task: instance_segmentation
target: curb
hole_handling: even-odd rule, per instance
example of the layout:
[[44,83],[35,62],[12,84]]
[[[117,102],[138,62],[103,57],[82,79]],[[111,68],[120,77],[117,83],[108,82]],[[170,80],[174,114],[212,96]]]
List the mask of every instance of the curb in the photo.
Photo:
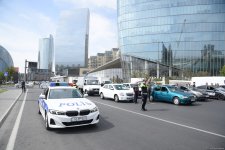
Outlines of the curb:
[[22,91],[16,98],[14,101],[5,113],[4,113],[2,118],[0,118],[0,129],[2,125],[11,111],[14,106],[19,98],[22,94]]

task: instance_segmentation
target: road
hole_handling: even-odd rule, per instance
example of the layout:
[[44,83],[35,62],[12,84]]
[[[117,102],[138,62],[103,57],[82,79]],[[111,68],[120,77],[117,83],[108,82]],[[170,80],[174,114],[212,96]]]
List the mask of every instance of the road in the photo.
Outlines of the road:
[[[141,107],[140,98],[138,104],[120,102],[120,104],[108,99],[104,100],[97,96],[87,97],[91,100],[99,107],[101,115],[100,122],[97,126],[87,126],[62,129],[55,129],[51,131],[46,131],[43,118],[38,114],[37,99],[42,90],[33,88],[28,90],[27,95],[23,94],[0,129],[0,150],[5,150],[10,139],[10,145],[14,144],[14,150],[75,150],[151,150],[188,150],[225,149],[225,101],[210,100],[206,102],[197,102],[196,104],[189,106],[176,106],[172,104],[164,103],[147,103],[147,107],[148,111],[145,112],[141,111]],[[16,128],[15,122],[20,110],[22,110],[22,114],[19,124],[18,129],[16,133],[12,133],[12,129]],[[24,108],[21,109],[23,102],[24,100]]]

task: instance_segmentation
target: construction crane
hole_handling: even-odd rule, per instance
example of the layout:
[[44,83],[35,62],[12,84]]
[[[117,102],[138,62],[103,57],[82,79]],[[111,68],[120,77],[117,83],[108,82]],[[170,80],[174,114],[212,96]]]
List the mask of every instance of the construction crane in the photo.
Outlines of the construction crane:
[[[181,40],[181,37],[185,27],[186,21],[186,19],[184,19],[181,30],[178,41],[177,42],[177,48],[178,50],[179,46]],[[176,50],[174,54],[174,60],[176,56],[176,52],[177,52]]]

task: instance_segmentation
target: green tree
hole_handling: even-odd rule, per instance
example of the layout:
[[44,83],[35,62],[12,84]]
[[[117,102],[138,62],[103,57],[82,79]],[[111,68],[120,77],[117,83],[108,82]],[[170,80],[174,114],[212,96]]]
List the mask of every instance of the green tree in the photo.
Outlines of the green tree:
[[220,73],[220,75],[225,76],[225,65],[221,68]]
[[13,76],[14,73],[16,72],[14,67],[9,67],[11,68],[7,68],[6,70],[8,73],[10,77]]
[[4,73],[2,72],[0,72],[0,81],[4,80]]
[[16,72],[14,67],[10,67],[6,69],[6,72],[8,72],[8,75],[7,80],[11,80],[13,77],[13,76]]

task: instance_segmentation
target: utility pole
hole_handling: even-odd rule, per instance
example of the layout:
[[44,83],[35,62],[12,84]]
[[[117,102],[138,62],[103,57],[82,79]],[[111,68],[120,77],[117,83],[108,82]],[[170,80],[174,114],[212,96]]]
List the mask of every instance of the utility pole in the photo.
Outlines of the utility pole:
[[27,64],[26,66],[27,62],[27,59],[25,59],[25,70],[24,79],[26,83],[26,72]]

